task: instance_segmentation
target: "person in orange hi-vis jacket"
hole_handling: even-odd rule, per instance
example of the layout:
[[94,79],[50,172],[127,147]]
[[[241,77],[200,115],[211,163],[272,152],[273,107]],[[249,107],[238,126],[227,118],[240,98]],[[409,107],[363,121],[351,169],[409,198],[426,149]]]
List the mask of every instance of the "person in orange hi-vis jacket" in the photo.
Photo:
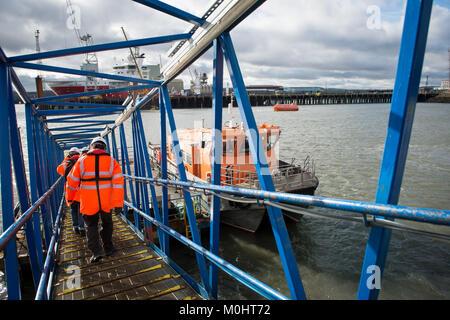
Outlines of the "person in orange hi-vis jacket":
[[[68,200],[75,198],[76,191],[79,187],[80,201],[80,211],[86,225],[87,244],[93,255],[90,259],[91,264],[98,261],[103,257],[102,251],[108,256],[112,255],[115,249],[112,240],[113,226],[111,210],[115,210],[116,213],[120,213],[122,209],[124,200],[124,180],[121,168],[115,159],[106,152],[106,141],[100,137],[95,137],[90,144],[90,151],[79,159],[67,177],[68,191]],[[102,224],[102,229],[99,235],[98,228],[98,221],[100,216]],[[99,240],[100,236],[103,242],[103,251]]]
[[[70,206],[71,210],[72,224],[74,232],[83,236],[85,235],[84,222],[80,212],[80,197],[78,192],[76,192],[72,202],[72,200],[68,201],[68,187],[66,182],[65,187],[65,197],[67,205]],[[67,177],[74,165],[78,161],[80,154],[80,149],[74,147],[69,150],[68,154],[64,160],[57,168],[57,173],[63,176]]]

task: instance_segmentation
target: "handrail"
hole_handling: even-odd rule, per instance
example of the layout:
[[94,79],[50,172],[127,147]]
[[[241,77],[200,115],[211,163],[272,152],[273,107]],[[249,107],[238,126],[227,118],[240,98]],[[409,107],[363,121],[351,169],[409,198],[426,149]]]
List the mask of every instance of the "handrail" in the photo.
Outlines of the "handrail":
[[17,233],[20,229],[27,221],[42,203],[52,194],[56,187],[60,182],[64,176],[61,176],[50,188],[47,192],[46,192],[23,214],[12,224],[8,228],[8,229],[3,232],[0,237],[0,250],[3,250],[9,242]]
[[48,278],[51,265],[51,258],[55,255],[54,249],[57,242],[57,237],[59,233],[58,230],[60,223],[65,200],[64,195],[61,200],[58,212],[57,217],[54,224],[54,230],[49,247],[47,251],[47,254],[44,265],[44,270],[42,271],[40,281],[36,293],[35,300],[41,300],[45,298],[48,299],[49,293],[45,294],[45,289],[49,285],[45,286],[48,282]]
[[442,225],[450,225],[450,211],[446,210],[423,208],[416,208],[403,206],[373,203],[369,202],[340,199],[278,192],[274,192],[245,188],[222,186],[189,182],[176,181],[163,179],[138,177],[124,174],[124,176],[130,179],[144,181],[151,183],[167,184],[197,189],[208,190],[255,198],[263,200],[266,199],[303,206],[308,205],[344,211],[352,211],[365,215],[367,214],[389,218],[411,220],[420,222],[424,222]]
[[124,200],[124,204],[155,225],[166,233],[170,235],[188,247],[199,253],[205,257],[210,261],[237,280],[265,297],[269,299],[274,299],[287,300],[288,298],[257,279],[253,277],[226,261],[192,241],[165,225],[150,216],[146,215],[145,213]]

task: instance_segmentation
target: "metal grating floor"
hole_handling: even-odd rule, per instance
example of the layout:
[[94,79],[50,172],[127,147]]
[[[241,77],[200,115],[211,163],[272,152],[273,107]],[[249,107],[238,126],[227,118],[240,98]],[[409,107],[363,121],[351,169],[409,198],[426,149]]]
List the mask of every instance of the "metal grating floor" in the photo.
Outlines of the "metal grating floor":
[[113,217],[114,228],[113,235],[113,240],[116,250],[112,256],[106,257],[94,264],[89,263],[91,253],[87,247],[86,238],[76,234],[72,230],[70,212],[66,210],[57,259],[57,267],[55,272],[52,296],[53,300],[94,300],[98,299],[113,300],[135,300],[158,299],[168,300],[203,299],[200,295],[195,292],[182,277],[178,274],[153,250],[144,243],[124,221],[116,216]]

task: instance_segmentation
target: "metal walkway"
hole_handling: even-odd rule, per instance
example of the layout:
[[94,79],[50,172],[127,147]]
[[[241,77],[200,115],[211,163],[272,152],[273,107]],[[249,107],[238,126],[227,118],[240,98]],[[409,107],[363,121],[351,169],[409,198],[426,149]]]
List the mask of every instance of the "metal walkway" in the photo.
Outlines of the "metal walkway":
[[145,300],[150,299],[183,300],[203,299],[154,251],[143,242],[130,227],[120,217],[114,216],[113,220],[114,226],[113,241],[117,249],[112,256],[104,258],[97,263],[88,263],[91,254],[87,246],[86,238],[72,232],[70,212],[66,210],[57,258],[57,265],[53,288],[53,300],[60,300]]
[[[17,244],[18,231],[24,230],[36,299],[175,299],[194,298],[217,299],[219,290],[219,270],[267,299],[308,299],[281,209],[296,212],[305,205],[330,209],[326,214],[314,214],[320,218],[335,218],[357,221],[370,228],[356,298],[362,300],[377,299],[389,248],[392,230],[404,230],[426,234],[450,242],[447,234],[432,234],[422,227],[415,229],[401,221],[450,226],[450,210],[406,207],[398,205],[418,94],[433,0],[407,0],[384,150],[374,202],[347,200],[276,192],[259,135],[255,117],[230,32],[266,0],[213,0],[200,17],[158,0],[133,0],[143,5],[194,25],[187,33],[182,33],[10,56],[0,47],[0,174],[1,208],[3,228],[0,238],[0,250],[3,254],[8,300],[22,300],[22,287]],[[115,254],[94,265],[87,264],[91,253],[85,248],[84,240],[72,234],[68,215],[64,210],[64,179],[56,173],[56,166],[64,160],[64,150],[86,146],[97,136],[103,136],[108,142],[108,151],[120,164],[126,180],[123,212],[134,217],[126,223],[117,217],[114,236],[118,250]],[[211,151],[211,182],[206,184],[190,182],[187,177],[168,85],[210,48],[213,56],[212,126]],[[220,257],[220,201],[232,196],[243,201],[257,201],[266,206],[282,267],[279,271],[287,282],[288,295],[281,293]],[[73,55],[168,43],[174,42],[160,81],[75,69],[34,62]],[[259,181],[259,190],[224,186],[221,181],[224,74],[226,66]],[[120,81],[126,83],[124,87],[55,96],[31,98],[16,72],[16,68]],[[159,100],[159,129],[161,152],[161,179],[154,178],[149,158],[144,123],[140,110],[156,96]],[[190,237],[183,236],[169,225],[169,188],[182,189]],[[209,245],[206,249],[202,243],[191,195],[195,191],[210,196],[209,227]],[[174,239],[193,251],[200,281],[194,279],[171,260],[169,239]],[[120,105],[78,102],[71,99],[120,92],[128,92],[128,98]],[[26,135],[26,150],[22,142],[14,101],[14,89],[25,105]],[[167,155],[169,136],[176,161],[179,180],[168,180]],[[147,227],[156,228],[159,242],[142,242]],[[20,206],[21,216],[14,215],[17,199]],[[131,127],[131,137],[125,134],[125,124]],[[354,213],[353,217],[342,216],[342,210]],[[155,189],[160,187],[162,191],[160,200]],[[108,117],[114,114],[119,115],[115,121]],[[37,84],[43,79],[36,77]]]

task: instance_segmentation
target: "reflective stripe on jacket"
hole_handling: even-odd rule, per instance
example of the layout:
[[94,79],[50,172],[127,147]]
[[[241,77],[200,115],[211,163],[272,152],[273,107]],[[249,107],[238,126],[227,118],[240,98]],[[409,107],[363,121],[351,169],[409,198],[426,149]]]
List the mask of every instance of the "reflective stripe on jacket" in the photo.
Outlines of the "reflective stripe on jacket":
[[67,177],[69,199],[71,199],[79,186],[80,202],[80,213],[87,215],[92,215],[102,211],[107,212],[116,207],[122,207],[124,198],[123,178],[122,171],[116,160],[105,151],[98,149],[93,149],[84,156],[79,159]]
[[[57,173],[63,176],[65,175],[67,167],[71,160],[77,160],[79,159],[79,155],[75,155],[71,158],[67,156],[64,160],[57,168]],[[74,201],[80,201],[80,196],[78,190],[79,189],[74,189],[74,194],[71,200],[69,200],[68,195],[69,194],[68,189],[69,188],[67,182],[65,184],[65,197],[67,205],[69,205]],[[72,169],[73,171],[73,166]]]

